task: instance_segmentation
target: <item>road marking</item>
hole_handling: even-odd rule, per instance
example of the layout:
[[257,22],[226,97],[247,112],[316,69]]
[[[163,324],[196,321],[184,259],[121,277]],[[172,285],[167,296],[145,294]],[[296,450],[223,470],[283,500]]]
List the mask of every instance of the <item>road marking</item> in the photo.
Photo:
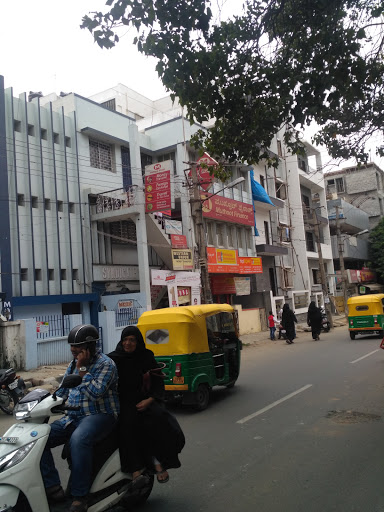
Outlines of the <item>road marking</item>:
[[312,384],[308,384],[297,390],[276,401],[254,413],[237,421],[236,423],[242,424],[260,415],[276,406],[285,401],[306,390],[311,387],[312,387]]
[[353,364],[360,361],[361,360],[366,358],[367,357],[368,357],[373,354],[379,351],[379,349],[377,349],[373,351],[355,360],[349,363],[352,364]]

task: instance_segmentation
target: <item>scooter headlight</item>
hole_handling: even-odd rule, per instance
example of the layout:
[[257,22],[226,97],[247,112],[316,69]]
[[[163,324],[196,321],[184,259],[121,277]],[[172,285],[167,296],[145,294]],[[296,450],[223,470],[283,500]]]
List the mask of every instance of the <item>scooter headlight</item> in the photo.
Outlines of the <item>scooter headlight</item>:
[[9,469],[22,461],[27,455],[31,450],[36,442],[37,441],[32,442],[27,444],[15,450],[0,458],[0,473],[4,471]]
[[39,402],[38,400],[22,403],[19,402],[15,407],[13,413],[16,419],[18,420],[22,420],[27,418],[30,417],[30,413],[32,410]]

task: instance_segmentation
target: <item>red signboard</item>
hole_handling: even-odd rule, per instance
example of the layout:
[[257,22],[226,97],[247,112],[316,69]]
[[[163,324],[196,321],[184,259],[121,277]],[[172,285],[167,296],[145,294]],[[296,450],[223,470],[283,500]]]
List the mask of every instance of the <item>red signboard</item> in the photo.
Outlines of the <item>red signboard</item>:
[[171,244],[172,248],[177,248],[181,249],[188,248],[187,241],[187,239],[185,235],[180,235],[172,234],[170,235],[171,239]]
[[254,226],[254,214],[252,205],[237,201],[217,195],[209,198],[209,194],[203,194],[202,192],[201,197],[204,201],[202,207],[204,217],[234,223],[251,226]]
[[239,257],[237,250],[218,249],[216,248],[208,247],[207,250],[208,268],[208,272],[211,273],[254,274],[263,272],[262,267],[262,259],[258,257]]
[[[218,165],[217,161],[215,160],[206,153],[201,157],[197,160],[197,165],[196,170],[199,184],[202,189],[206,191],[210,188],[213,182],[213,177],[210,173],[208,169],[199,165],[203,163],[209,166],[214,166]],[[189,177],[191,177],[191,170],[189,173]]]
[[162,171],[164,172],[155,173],[145,176],[145,201],[146,213],[156,212],[161,210],[165,210],[171,208],[171,194],[170,171]]
[[216,295],[229,294],[236,294],[236,289],[234,280],[233,276],[215,275],[211,276],[211,280],[212,294]]
[[376,272],[371,270],[367,268],[362,268],[360,271],[360,281],[363,282],[375,282],[376,280]]

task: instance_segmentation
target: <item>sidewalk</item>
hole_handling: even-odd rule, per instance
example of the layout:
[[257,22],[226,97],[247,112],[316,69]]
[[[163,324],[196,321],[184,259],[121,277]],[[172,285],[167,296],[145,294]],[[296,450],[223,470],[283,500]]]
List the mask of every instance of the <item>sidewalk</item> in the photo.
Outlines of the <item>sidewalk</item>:
[[[269,329],[260,332],[242,335],[240,338],[245,346],[258,346],[271,343],[269,335]],[[343,316],[338,316],[334,315],[333,318],[334,328],[337,328],[348,325],[347,319]],[[304,322],[296,324],[296,332],[299,338],[301,333],[311,333],[311,328],[307,326]],[[276,338],[277,340],[278,331],[276,331]],[[280,339],[276,341],[281,341]]]
[[[27,372],[17,372],[24,380],[28,389],[32,389],[37,387],[46,389],[51,392],[55,390],[59,385],[67,368],[68,364],[57,365],[43,366]],[[242,335],[240,338],[245,346],[258,346],[267,345],[271,343],[268,330],[255,333]],[[347,319],[343,316],[333,316],[334,328],[338,328],[347,325]],[[301,333],[310,333],[311,329],[304,323],[298,323],[296,326],[296,331],[299,338]]]

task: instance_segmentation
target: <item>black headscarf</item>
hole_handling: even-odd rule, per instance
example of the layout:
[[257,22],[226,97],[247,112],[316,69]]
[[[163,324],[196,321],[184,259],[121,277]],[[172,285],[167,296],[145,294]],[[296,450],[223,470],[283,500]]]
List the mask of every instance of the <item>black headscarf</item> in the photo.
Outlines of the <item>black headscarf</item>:
[[315,312],[318,308],[317,309],[316,305],[314,301],[311,301],[308,309],[308,313]]
[[[123,329],[121,334],[121,338],[119,343],[117,345],[115,351],[108,354],[112,359],[124,357],[125,358],[131,358],[135,357],[140,353],[145,352],[146,349],[144,340],[142,335],[139,329],[135,326],[128,326]],[[126,337],[132,335],[136,337],[137,343],[135,351],[129,353],[125,351],[123,347],[122,342]]]

